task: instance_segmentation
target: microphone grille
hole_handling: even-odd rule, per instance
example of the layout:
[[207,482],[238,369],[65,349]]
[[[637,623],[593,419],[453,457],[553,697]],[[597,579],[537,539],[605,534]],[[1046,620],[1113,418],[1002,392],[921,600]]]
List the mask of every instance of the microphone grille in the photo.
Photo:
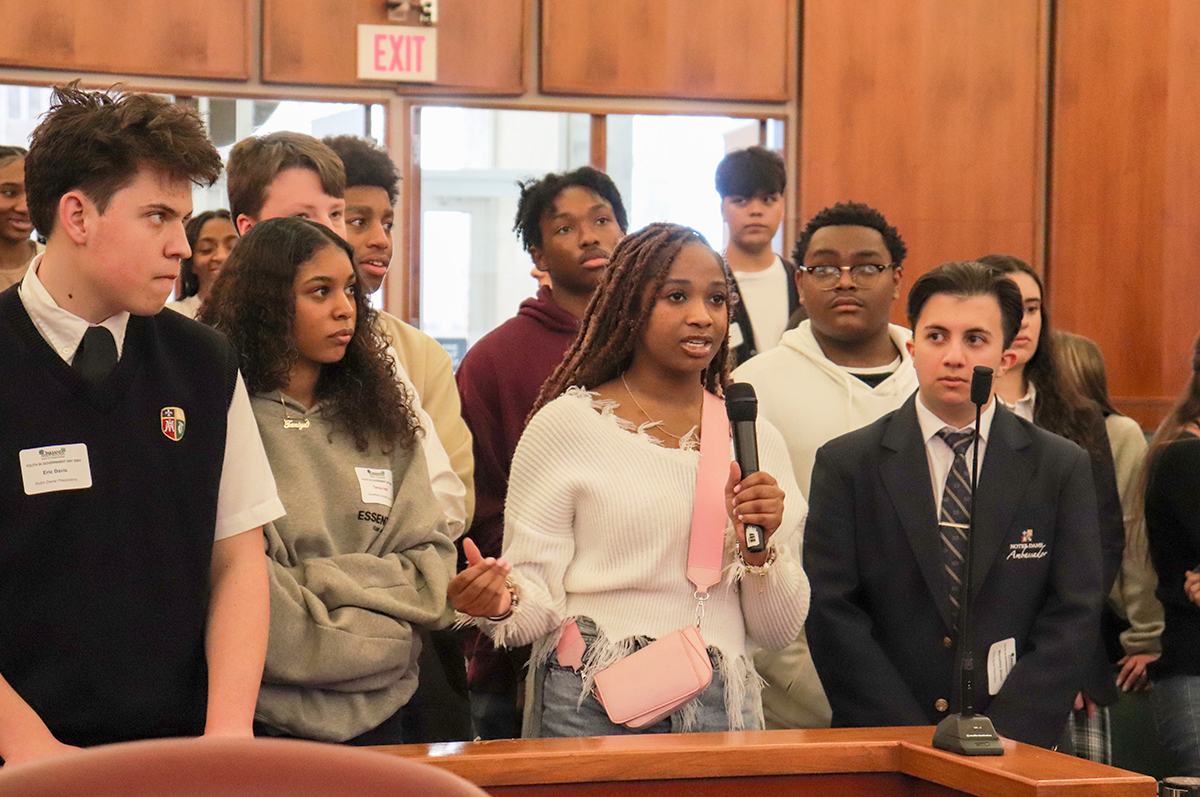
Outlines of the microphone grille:
[[728,417],[731,422],[755,421],[757,416],[757,399],[755,391],[752,385],[748,383],[731,383],[725,387],[725,401]]

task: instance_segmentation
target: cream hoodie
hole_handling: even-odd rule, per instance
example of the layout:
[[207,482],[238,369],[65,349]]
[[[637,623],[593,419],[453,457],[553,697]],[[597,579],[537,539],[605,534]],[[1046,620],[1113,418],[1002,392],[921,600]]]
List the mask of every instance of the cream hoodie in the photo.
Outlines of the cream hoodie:
[[896,372],[874,388],[828,359],[821,349],[811,330],[811,321],[805,320],[796,328],[785,332],[778,347],[753,357],[733,372],[734,380],[751,383],[756,389],[761,416],[777,428],[784,437],[793,466],[797,483],[807,500],[816,451],[820,446],[836,437],[867,425],[887,413],[899,408],[917,388],[916,373],[904,343],[912,334],[904,327],[889,324],[889,333],[901,355],[901,362]]

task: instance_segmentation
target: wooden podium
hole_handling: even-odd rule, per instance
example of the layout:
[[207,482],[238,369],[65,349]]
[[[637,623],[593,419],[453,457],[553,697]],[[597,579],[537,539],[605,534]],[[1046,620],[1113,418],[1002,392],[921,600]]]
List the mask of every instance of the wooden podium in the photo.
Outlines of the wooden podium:
[[494,795],[596,797],[612,795],[691,795],[773,797],[849,797],[853,795],[879,795],[883,797],[949,797],[953,795],[1020,797],[1152,797],[1158,790],[1152,778],[1006,740],[1003,757],[961,757],[931,747],[933,727],[900,728],[803,730],[497,741],[378,747],[378,751],[423,761],[462,776]]

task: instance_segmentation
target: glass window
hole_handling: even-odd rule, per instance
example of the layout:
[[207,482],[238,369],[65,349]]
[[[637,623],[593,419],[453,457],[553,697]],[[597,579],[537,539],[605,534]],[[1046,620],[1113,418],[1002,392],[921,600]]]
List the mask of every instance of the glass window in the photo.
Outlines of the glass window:
[[530,273],[532,264],[512,228],[519,196],[519,181],[588,164],[591,118],[585,114],[477,109],[455,107],[423,107],[420,114],[421,208],[421,328],[444,344],[457,362],[468,346],[516,312],[520,301],[535,294],[538,285]]
[[[607,170],[619,187],[629,213],[630,229],[635,230],[655,221],[668,221],[688,225],[700,231],[715,249],[722,250],[726,243],[726,233],[720,212],[720,198],[714,187],[714,176],[717,165],[727,152],[759,144],[762,124],[758,119],[656,115],[609,115],[607,119]],[[768,120],[768,146],[773,128],[782,146],[782,120]],[[777,251],[782,242],[781,232],[777,238]]]
[[39,122],[42,115],[49,109],[50,99],[50,90],[45,88],[8,85],[0,85],[0,107],[6,108],[4,115],[0,122],[0,144],[28,147],[30,135]]

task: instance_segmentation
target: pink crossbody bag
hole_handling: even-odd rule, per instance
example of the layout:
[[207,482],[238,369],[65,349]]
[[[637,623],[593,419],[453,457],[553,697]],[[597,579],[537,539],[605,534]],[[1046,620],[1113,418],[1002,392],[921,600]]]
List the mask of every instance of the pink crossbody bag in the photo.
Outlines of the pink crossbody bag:
[[[613,722],[637,729],[655,724],[704,691],[711,684],[713,669],[700,629],[709,588],[720,581],[726,522],[724,490],[731,460],[729,424],[722,400],[705,391],[702,409],[699,466],[688,553],[687,578],[694,586],[697,603],[695,624],[662,637],[596,674],[595,695]],[[564,630],[557,649],[559,663],[577,669],[581,667],[585,644],[576,624],[572,621]]]

